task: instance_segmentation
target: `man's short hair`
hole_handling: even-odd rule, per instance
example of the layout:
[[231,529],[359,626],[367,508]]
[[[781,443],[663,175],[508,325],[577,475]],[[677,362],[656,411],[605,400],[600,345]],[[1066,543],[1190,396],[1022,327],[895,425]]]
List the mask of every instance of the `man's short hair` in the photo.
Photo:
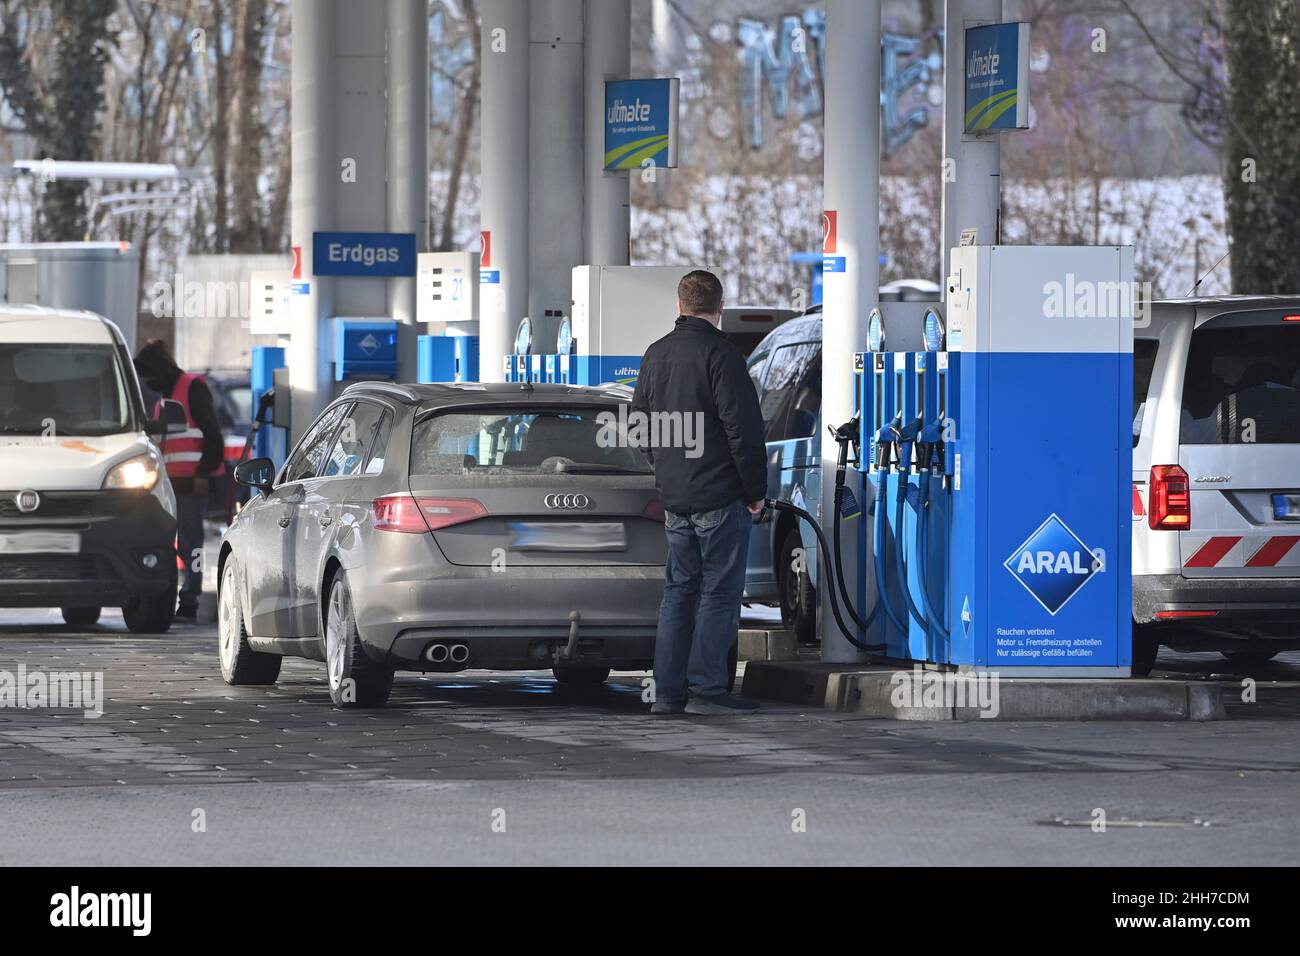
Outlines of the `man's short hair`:
[[685,313],[697,315],[714,315],[720,312],[723,295],[723,288],[719,279],[709,271],[696,270],[687,274],[680,280],[677,291],[678,298],[681,307]]

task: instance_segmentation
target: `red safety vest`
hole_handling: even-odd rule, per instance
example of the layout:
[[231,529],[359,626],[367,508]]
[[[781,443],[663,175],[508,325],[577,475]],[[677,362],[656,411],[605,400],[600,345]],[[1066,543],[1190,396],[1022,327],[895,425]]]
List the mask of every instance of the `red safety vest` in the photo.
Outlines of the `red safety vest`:
[[[203,450],[203,435],[193,417],[190,405],[190,388],[193,382],[203,377],[183,371],[178,378],[169,398],[180,403],[184,410],[188,427],[184,432],[166,435],[163,444],[163,457],[167,473],[171,477],[196,477]],[[224,462],[220,461],[211,471],[212,475],[224,474]]]

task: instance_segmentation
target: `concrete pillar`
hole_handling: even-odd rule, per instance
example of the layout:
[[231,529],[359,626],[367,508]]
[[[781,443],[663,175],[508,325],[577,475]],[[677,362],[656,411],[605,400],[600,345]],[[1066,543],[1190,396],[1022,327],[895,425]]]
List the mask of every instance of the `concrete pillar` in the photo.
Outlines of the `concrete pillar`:
[[[865,350],[868,315],[877,302],[879,279],[879,224],[881,25],[879,2],[856,0],[828,0],[824,172],[824,208],[838,212],[837,255],[846,258],[846,272],[827,272],[824,278],[822,376],[822,412],[824,425],[837,426],[853,416],[853,353]],[[822,637],[822,660],[833,662],[861,660],[863,655],[842,637],[831,614],[828,596],[833,583],[819,570],[819,627]],[[821,522],[829,543],[834,512],[833,495],[837,446],[823,430],[822,439],[822,497]],[[855,598],[857,526],[866,518],[848,525],[842,548],[847,585]],[[874,600],[874,584],[868,583],[866,611]]]
[[965,27],[1002,21],[1002,0],[946,0],[945,11],[944,97],[943,146],[944,166],[942,210],[941,286],[949,273],[950,250],[958,244],[962,229],[977,228],[979,244],[991,244],[997,241],[998,213],[1000,206],[1000,134],[973,136],[964,133]]
[[331,105],[336,89],[334,68],[336,3],[316,0],[292,0],[291,129],[292,151],[291,212],[291,243],[300,249],[302,280],[308,283],[308,294],[291,296],[293,330],[287,356],[292,390],[292,442],[300,436],[329,401],[330,372],[322,347],[328,344],[321,332],[321,317],[333,313],[333,279],[313,276],[312,236],[315,231],[335,229],[335,182],[339,163],[335,153],[335,112]]
[[628,78],[630,71],[630,0],[587,0],[585,14],[585,162],[585,207],[586,211],[585,252],[581,264],[604,265],[629,265],[630,200],[628,172],[604,172],[604,88],[606,80]]
[[[429,61],[427,0],[387,0],[387,209],[388,231],[415,234],[417,253],[429,250],[428,231],[428,139],[429,117],[428,82]],[[416,336],[423,330],[416,327],[416,280],[413,276],[387,279],[388,312],[398,322],[399,342],[398,381],[415,382],[417,374]]]
[[525,169],[515,169],[527,178],[530,197],[528,314],[532,321],[534,352],[552,352],[560,322],[558,315],[547,316],[545,312],[568,314],[571,305],[571,269],[584,261],[584,123],[583,0],[532,0],[529,6],[530,47],[529,118],[529,146]]
[[489,268],[500,273],[500,286],[483,286],[480,304],[480,379],[485,382],[504,381],[503,356],[513,351],[513,340],[518,321],[528,313],[529,257],[529,168],[530,164],[529,107],[529,0],[480,0],[482,58],[481,87],[481,228],[491,234],[491,258]]

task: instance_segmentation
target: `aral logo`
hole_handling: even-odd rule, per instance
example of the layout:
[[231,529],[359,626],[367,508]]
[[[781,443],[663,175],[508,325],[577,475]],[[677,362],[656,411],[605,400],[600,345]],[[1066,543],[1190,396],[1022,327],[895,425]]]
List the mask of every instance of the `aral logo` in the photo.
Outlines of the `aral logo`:
[[1055,615],[1096,574],[1104,572],[1104,554],[1090,549],[1056,514],[1052,514],[1003,564],[1050,615]]

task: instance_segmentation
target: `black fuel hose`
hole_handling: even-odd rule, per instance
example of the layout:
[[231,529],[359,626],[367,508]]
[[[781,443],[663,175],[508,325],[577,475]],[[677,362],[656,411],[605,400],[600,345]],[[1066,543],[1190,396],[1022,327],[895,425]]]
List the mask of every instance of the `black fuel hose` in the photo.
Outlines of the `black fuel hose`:
[[[862,642],[854,636],[855,631],[847,625],[842,615],[836,592],[837,588],[832,584],[836,579],[835,572],[831,565],[833,561],[841,570],[839,580],[843,581],[838,552],[832,559],[823,531],[808,511],[788,502],[770,498],[765,501],[767,506],[775,510],[790,513],[808,523],[813,530],[818,540],[822,566],[828,586],[826,591],[834,618],[842,633],[852,645],[866,652],[887,652],[887,646],[883,644],[870,644]],[[856,620],[861,620],[851,605],[847,605]]]

